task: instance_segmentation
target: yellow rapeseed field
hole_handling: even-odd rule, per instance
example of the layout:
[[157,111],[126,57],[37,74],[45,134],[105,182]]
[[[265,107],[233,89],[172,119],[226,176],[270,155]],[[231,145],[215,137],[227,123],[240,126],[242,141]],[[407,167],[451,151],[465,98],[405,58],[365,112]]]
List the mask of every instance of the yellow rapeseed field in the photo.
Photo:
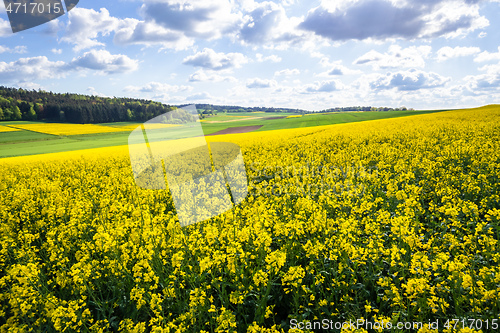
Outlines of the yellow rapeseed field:
[[80,124],[58,123],[41,123],[39,124],[21,124],[11,125],[11,127],[26,130],[42,133],[54,135],[74,135],[89,134],[104,133],[124,131],[130,131],[134,129],[122,128],[116,127],[104,126],[89,124]]
[[144,125],[145,129],[161,129],[175,127],[179,126],[181,125],[169,124],[152,123],[150,124],[135,124],[131,125],[119,126],[118,128],[125,130],[131,131],[135,130],[138,126]]
[[4,159],[0,163],[0,332],[320,332],[319,324],[328,326],[330,332],[342,332],[372,332],[381,325],[393,325],[392,332],[491,332],[500,325],[500,107],[487,107],[479,109],[452,111],[401,118],[349,124],[210,137],[210,141],[230,141],[241,145],[249,179],[249,195],[242,204],[219,216],[181,229],[170,193],[165,190],[146,190],[135,186],[126,146],[69,153]]
[[0,125],[0,133],[7,132],[21,131],[19,130],[21,129],[9,127]]

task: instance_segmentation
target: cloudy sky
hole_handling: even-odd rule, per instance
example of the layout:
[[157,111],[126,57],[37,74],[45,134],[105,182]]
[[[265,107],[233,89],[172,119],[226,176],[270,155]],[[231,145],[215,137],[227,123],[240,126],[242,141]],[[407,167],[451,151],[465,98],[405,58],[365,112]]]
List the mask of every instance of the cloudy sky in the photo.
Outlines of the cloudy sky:
[[271,1],[239,0],[128,0],[110,1],[80,0],[78,6],[60,18],[38,27],[13,34],[3,4],[0,4],[0,85],[52,91],[112,96],[126,96],[157,100],[169,104],[204,103],[232,105],[285,107],[318,110],[338,106],[403,106],[424,109],[470,107],[500,102],[500,0],[293,0]]

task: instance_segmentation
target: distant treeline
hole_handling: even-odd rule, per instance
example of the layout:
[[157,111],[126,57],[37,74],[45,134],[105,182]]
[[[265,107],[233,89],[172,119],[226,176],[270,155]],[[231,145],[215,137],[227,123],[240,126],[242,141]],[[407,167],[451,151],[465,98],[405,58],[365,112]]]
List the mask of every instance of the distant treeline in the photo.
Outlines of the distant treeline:
[[103,123],[108,122],[131,121],[143,122],[175,109],[175,107],[152,101],[128,98],[108,98],[67,93],[63,94],[42,91],[18,89],[0,86],[0,120],[44,120],[77,123]]
[[232,106],[205,104],[196,104],[197,109],[203,114],[212,114],[227,113],[250,112],[287,113],[303,113],[307,111],[297,109],[284,108],[262,107],[250,107]]
[[402,111],[409,110],[405,107],[396,108],[384,107],[360,106],[342,107],[337,107],[314,112],[298,109],[263,107],[251,107],[229,106],[221,106],[209,104],[195,104],[201,115],[211,115],[223,113],[252,112],[262,112],[285,113],[296,113],[300,114],[309,113],[324,113],[337,112],[360,111]]
[[404,106],[399,108],[382,107],[362,106],[356,106],[354,107],[340,107],[332,108],[320,111],[318,112],[320,113],[333,112],[339,112],[358,111],[399,111],[414,110],[412,109],[408,109]]
[[[0,121],[21,120],[40,120],[79,123],[100,123],[130,121],[143,122],[170,111],[176,109],[176,106],[148,100],[129,98],[112,98],[66,93],[62,94],[51,92],[11,88],[0,86]],[[196,104],[200,118],[210,115],[225,113],[252,112],[283,113],[294,113],[301,114],[310,112],[299,109],[264,107],[248,107],[205,104]],[[357,107],[340,107],[319,111],[320,113],[331,112],[362,111],[381,111],[406,110],[406,108],[370,107]],[[178,122],[189,121],[188,119],[177,119]]]

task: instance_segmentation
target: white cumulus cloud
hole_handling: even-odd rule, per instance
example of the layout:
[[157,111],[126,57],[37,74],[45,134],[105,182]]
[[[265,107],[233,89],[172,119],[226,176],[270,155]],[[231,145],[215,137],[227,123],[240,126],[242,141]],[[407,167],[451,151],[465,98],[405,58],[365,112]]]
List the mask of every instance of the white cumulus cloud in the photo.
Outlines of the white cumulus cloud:
[[492,61],[500,60],[500,47],[498,47],[498,52],[491,52],[485,51],[480,53],[474,60],[475,62],[479,62]]
[[359,40],[372,39],[385,40],[393,38],[398,38],[412,40],[417,38],[448,37],[455,37],[488,26],[488,20],[480,15],[478,1],[456,0],[412,1],[408,0],[350,0],[346,1],[321,1],[321,5],[309,11],[308,15],[300,25],[302,29],[313,32],[317,35],[335,41]]
[[407,48],[403,48],[398,45],[390,45],[388,52],[382,53],[372,50],[361,56],[354,61],[353,64],[360,65],[371,65],[373,69],[377,70],[380,69],[407,67],[424,67],[426,62],[425,59],[428,58],[432,50],[431,46],[412,46]]
[[327,93],[332,92],[343,89],[345,87],[344,86],[340,81],[336,80],[329,80],[331,81],[327,81],[317,82],[313,84],[306,85],[305,89],[303,90],[307,93]]
[[105,44],[99,41],[98,42],[98,37],[108,35],[118,27],[119,21],[117,18],[111,16],[108,10],[102,7],[99,11],[76,7],[68,13],[69,22],[64,35],[61,39],[63,41],[75,45],[73,50],[77,51],[98,46],[102,46]]
[[256,55],[256,60],[259,62],[263,62],[268,61],[276,63],[278,63],[282,61],[282,58],[278,56],[274,55],[272,55],[265,57],[262,54],[258,53]]
[[146,84],[142,86],[138,86],[130,85],[125,87],[124,90],[128,92],[143,93],[163,94],[174,93],[185,91],[191,91],[193,87],[181,85],[172,85],[165,83],[157,82],[153,81]]
[[164,1],[158,0],[146,0],[141,8],[141,14],[145,17],[146,21],[153,21],[158,24],[167,29],[180,32],[188,37],[207,39],[212,39],[219,38],[223,35],[236,31],[240,24],[242,19],[242,15],[237,9],[233,2],[229,0],[168,0]]
[[473,55],[478,53],[482,50],[478,47],[455,47],[453,48],[446,46],[444,47],[443,47],[437,51],[437,60],[440,61],[444,61],[453,58]]
[[277,82],[275,80],[271,80],[258,78],[252,78],[254,79],[249,79],[247,82],[246,87],[249,88],[253,89],[254,88],[269,88],[277,86]]
[[232,68],[239,68],[244,64],[248,62],[248,58],[240,53],[218,53],[211,49],[205,48],[203,51],[199,52],[194,55],[186,57],[183,61],[183,64],[215,70],[222,70]]
[[72,66],[89,69],[102,72],[108,74],[121,73],[133,71],[138,68],[138,61],[132,59],[125,55],[114,55],[105,50],[92,50],[83,54],[83,55],[72,60],[71,65]]
[[236,82],[239,81],[235,78],[231,76],[226,76],[220,75],[216,73],[211,73],[204,70],[199,70],[189,76],[189,81],[192,82],[222,82],[226,81],[231,82]]
[[425,72],[421,70],[413,69],[406,71],[401,71],[393,73],[388,73],[385,75],[377,75],[376,78],[369,83],[371,89],[376,90],[396,89],[400,91],[411,91],[441,87],[445,85],[450,79],[433,72]]
[[295,68],[293,69],[286,69],[279,71],[277,71],[273,74],[276,76],[288,76],[299,75],[301,71]]

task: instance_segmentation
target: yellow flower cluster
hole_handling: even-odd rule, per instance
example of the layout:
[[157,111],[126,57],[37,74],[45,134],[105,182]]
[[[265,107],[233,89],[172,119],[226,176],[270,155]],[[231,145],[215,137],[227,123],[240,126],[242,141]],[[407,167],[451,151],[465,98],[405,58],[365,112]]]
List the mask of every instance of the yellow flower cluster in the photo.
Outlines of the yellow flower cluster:
[[11,127],[19,129],[42,133],[46,134],[57,135],[72,135],[91,134],[104,133],[126,131],[132,131],[127,128],[114,127],[97,125],[89,124],[80,124],[58,123],[41,123],[39,124],[21,124],[11,125]]
[[135,130],[137,127],[143,125],[146,130],[161,129],[174,127],[181,126],[179,125],[171,124],[151,123],[142,124],[138,123],[138,124],[119,126],[115,127],[124,130],[131,131]]
[[[487,332],[499,324],[500,302],[500,107],[489,107],[473,110],[461,110],[370,122],[210,137],[210,141],[231,141],[241,146],[246,164],[250,193],[243,203],[217,217],[181,228],[170,191],[141,189],[134,182],[127,147],[120,147],[0,160],[0,331],[36,331],[45,332],[299,332],[289,326],[291,321],[310,322],[326,319],[339,323],[363,318],[367,321],[441,323],[438,331],[425,325],[419,332]],[[448,318],[466,319],[467,327],[443,327]],[[363,328],[348,331],[366,332]]]
[[301,115],[291,115],[286,117],[287,119],[290,118],[299,118],[303,116]]
[[5,126],[0,125],[0,133],[9,132],[19,131],[21,130],[16,128]]

